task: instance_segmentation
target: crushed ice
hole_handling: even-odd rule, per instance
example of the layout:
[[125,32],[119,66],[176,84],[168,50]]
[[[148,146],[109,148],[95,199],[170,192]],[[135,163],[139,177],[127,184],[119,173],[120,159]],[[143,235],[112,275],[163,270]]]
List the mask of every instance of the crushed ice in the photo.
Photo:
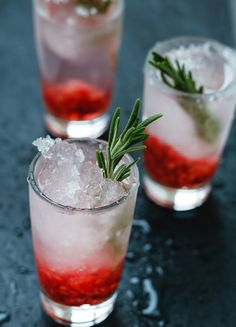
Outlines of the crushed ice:
[[79,208],[93,208],[105,206],[115,202],[127,194],[127,187],[122,183],[104,179],[101,171],[96,162],[96,154],[93,147],[92,151],[85,146],[81,144],[79,148],[79,143],[63,141],[59,138],[54,140],[48,136],[45,138],[40,138],[33,142],[33,145],[37,146],[43,157],[41,167],[38,176],[38,181],[40,188],[48,197],[61,204]]
[[52,139],[48,134],[45,138],[39,137],[41,138],[36,139],[32,144],[37,147],[39,152],[41,152],[44,157],[46,158],[50,158],[52,157],[52,153],[50,151],[51,148],[56,144],[62,141],[60,138]]

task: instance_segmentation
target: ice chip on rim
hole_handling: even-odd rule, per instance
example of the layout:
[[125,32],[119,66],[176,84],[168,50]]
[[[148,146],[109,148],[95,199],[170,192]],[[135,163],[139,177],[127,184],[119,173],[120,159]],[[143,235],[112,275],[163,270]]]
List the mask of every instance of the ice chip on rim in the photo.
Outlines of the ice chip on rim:
[[35,140],[32,144],[37,147],[39,152],[41,152],[44,157],[47,158],[51,158],[51,152],[49,151],[54,145],[55,144],[62,142],[62,141],[60,138],[52,139],[48,134],[45,138],[41,137]]

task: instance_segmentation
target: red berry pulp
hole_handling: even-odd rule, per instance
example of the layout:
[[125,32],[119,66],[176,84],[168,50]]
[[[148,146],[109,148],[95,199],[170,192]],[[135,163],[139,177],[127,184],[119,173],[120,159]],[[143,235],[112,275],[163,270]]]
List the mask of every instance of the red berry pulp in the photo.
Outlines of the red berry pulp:
[[49,112],[58,118],[66,120],[87,120],[95,118],[99,116],[107,110],[110,103],[111,97],[111,90],[105,90],[99,89],[94,86],[79,80],[71,80],[64,83],[53,84],[43,81],[42,84],[42,90],[45,103]]
[[94,270],[92,268],[84,270],[78,269],[70,270],[66,271],[54,269],[47,263],[37,257],[36,262],[37,262],[38,274],[41,287],[45,294],[49,296],[54,301],[61,304],[71,306],[79,306],[85,304],[90,304],[92,305],[100,303],[108,299],[115,291],[118,285],[121,275],[124,263],[124,258],[114,267],[107,266]]
[[150,136],[145,142],[147,147],[144,152],[144,164],[149,176],[159,183],[166,186],[174,188],[180,188],[184,187],[191,188],[196,188],[207,183],[213,177],[218,165],[218,159],[215,158],[207,157],[196,159],[189,158],[183,155],[168,144],[153,136]]

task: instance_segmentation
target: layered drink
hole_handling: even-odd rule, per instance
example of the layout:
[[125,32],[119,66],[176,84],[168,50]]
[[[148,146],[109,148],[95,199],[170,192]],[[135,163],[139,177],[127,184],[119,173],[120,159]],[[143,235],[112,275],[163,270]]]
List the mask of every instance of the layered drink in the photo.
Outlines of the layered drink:
[[[92,325],[104,319],[112,310],[116,296],[116,292],[123,268],[129,238],[139,182],[137,166],[133,166],[131,175],[122,182],[104,179],[102,172],[96,162],[96,149],[105,150],[106,142],[89,139],[70,141],[53,140],[48,137],[44,139],[38,139],[35,143],[41,152],[36,156],[31,165],[29,176],[30,190],[30,207],[35,258],[41,290],[41,298],[43,306],[47,313],[61,322],[68,324],[72,321],[82,326]],[[122,160],[121,164],[128,164],[132,161],[127,154]]]
[[146,171],[145,188],[148,195],[159,204],[179,210],[191,209],[203,203],[206,199],[210,191],[210,183],[217,169],[227,138],[234,115],[236,96],[236,56],[235,51],[213,40],[183,37],[157,43],[149,53],[145,65],[144,110],[144,118],[161,111],[163,117],[159,124],[153,123],[147,130],[151,137],[146,141],[147,148],[144,153],[144,163]]
[[[123,0],[103,0],[99,1],[69,0],[34,0],[35,33],[40,71],[43,100],[46,108],[45,119],[47,127],[54,136],[75,137],[98,137],[104,132],[108,124],[108,111],[111,101],[118,53],[120,45],[123,9]],[[107,7],[102,10],[98,7],[99,3],[109,3]]]

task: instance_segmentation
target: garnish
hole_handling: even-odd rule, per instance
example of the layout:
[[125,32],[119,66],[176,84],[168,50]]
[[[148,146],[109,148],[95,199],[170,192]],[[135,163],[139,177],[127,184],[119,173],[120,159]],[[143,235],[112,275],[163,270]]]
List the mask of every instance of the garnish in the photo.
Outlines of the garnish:
[[[161,77],[164,83],[170,87],[180,91],[193,94],[204,94],[204,86],[197,87],[195,80],[193,78],[191,71],[186,71],[184,63],[182,66],[177,59],[175,61],[176,65],[173,64],[167,56],[164,57],[156,52],[152,52],[152,60],[149,61],[150,64],[160,71]],[[192,117],[195,123],[196,128],[198,135],[208,143],[213,143],[215,142],[220,131],[219,123],[217,119],[211,115],[204,103],[198,103],[193,99],[183,97],[178,99],[178,101],[183,109]]]
[[95,9],[95,14],[104,14],[107,10],[111,4],[112,2],[112,0],[77,0],[77,5],[79,5],[84,7],[90,10]]
[[105,156],[101,150],[97,150],[96,154],[98,165],[101,169],[103,173],[104,178],[110,179],[116,181],[121,181],[125,179],[130,176],[131,172],[131,167],[138,162],[141,158],[138,158],[128,165],[124,164],[118,165],[125,154],[136,151],[142,150],[146,147],[143,145],[135,145],[147,139],[150,136],[144,132],[147,126],[162,116],[161,114],[154,115],[150,117],[145,120],[140,122],[138,116],[140,104],[140,100],[137,99],[132,109],[131,114],[125,127],[123,131],[119,134],[119,130],[121,109],[118,107],[115,112],[112,119],[110,128],[109,133],[108,141]]

